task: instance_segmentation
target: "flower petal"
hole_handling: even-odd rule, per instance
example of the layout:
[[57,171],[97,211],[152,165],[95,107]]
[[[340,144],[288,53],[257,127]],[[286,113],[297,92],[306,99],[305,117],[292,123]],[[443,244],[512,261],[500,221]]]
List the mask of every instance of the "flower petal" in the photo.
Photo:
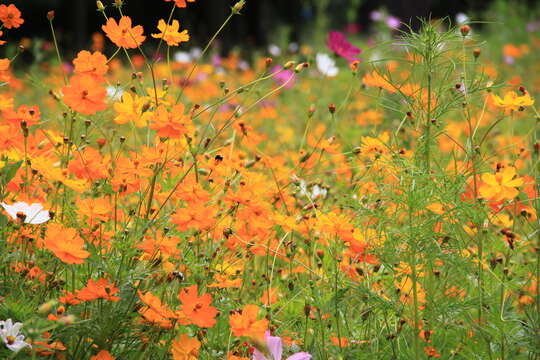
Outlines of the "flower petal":
[[286,360],[310,360],[312,357],[309,353],[305,352],[299,352],[287,358]]

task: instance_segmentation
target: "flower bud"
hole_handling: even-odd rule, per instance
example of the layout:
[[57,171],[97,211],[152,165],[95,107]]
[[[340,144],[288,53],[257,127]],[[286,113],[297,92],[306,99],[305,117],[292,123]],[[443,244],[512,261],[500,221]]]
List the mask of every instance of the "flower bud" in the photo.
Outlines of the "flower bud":
[[298,64],[295,68],[295,73],[299,73],[302,69],[309,67],[309,63],[305,62]]
[[283,67],[283,68],[289,70],[287,69],[291,69],[295,64],[295,61],[290,61],[286,62],[284,66]]
[[310,315],[311,311],[311,307],[310,305],[306,303],[304,307],[304,314],[306,317]]
[[57,320],[61,323],[64,325],[72,325],[75,321],[76,320],[75,316],[70,314],[70,315],[63,316]]
[[97,2],[96,0],[97,10],[102,12],[103,10],[104,12],[105,7],[102,2],[98,0]]
[[336,110],[336,105],[334,104],[329,104],[328,107],[329,112],[332,114],[334,114]]
[[239,14],[242,9],[244,6],[246,2],[245,0],[239,0],[232,8],[233,15],[234,14]]
[[54,10],[50,10],[52,11],[47,12],[47,18],[50,22],[51,21],[54,19],[55,15],[55,11]]
[[467,36],[470,32],[471,31],[471,27],[468,25],[463,25],[460,29],[460,31],[463,37]]
[[50,300],[43,304],[38,307],[38,312],[44,314],[50,313],[52,309],[57,303],[57,301],[55,300]]
[[356,74],[358,70],[358,67],[360,62],[359,60],[356,60],[352,61],[349,65],[350,69],[352,70],[353,74]]
[[475,48],[473,51],[473,55],[475,59],[479,57],[481,53],[481,49],[479,48]]
[[311,118],[315,112],[316,110],[316,108],[314,104],[311,104],[308,110],[308,117]]

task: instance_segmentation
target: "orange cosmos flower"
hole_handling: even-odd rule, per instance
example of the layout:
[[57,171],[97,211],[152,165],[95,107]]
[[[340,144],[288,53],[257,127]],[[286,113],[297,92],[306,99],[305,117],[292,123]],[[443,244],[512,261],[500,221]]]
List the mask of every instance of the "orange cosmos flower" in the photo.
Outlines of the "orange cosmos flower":
[[234,279],[230,279],[228,275],[222,274],[215,274],[214,277],[215,282],[214,282],[207,286],[211,288],[213,287],[217,287],[222,289],[225,288],[238,288],[240,287],[242,283],[242,279],[240,278]]
[[92,115],[99,111],[105,110],[107,106],[105,102],[106,95],[106,91],[92,76],[86,75],[76,75],[71,78],[71,84],[63,87],[62,92],[64,95],[64,100],[65,104],[75,111],[85,115]]
[[3,4],[0,7],[0,21],[2,21],[4,27],[8,29],[14,28],[18,28],[24,21],[21,17],[21,13],[15,5],[11,4],[7,6]]
[[58,301],[61,303],[69,305],[75,305],[80,303],[81,302],[73,292],[69,292],[63,289],[64,295],[59,297]]
[[341,347],[347,347],[349,346],[349,342],[347,338],[343,337],[339,337],[333,336],[331,339],[331,341],[334,346]]
[[386,90],[390,93],[394,93],[397,91],[395,86],[392,85],[385,75],[381,75],[378,71],[374,71],[366,74],[363,78],[362,83],[367,86],[376,87]]
[[440,358],[441,356],[437,351],[435,347],[431,346],[425,346],[424,349],[424,351],[429,358]]
[[0,59],[0,71],[4,72],[8,70],[10,66],[10,60],[6,58],[2,58],[4,59]]
[[115,19],[111,18],[108,19],[106,25],[101,26],[103,30],[112,42],[119,47],[130,48],[136,48],[142,44],[146,37],[143,34],[143,27],[139,25],[132,28],[132,22],[130,17],[123,15],[118,24]]
[[268,306],[274,304],[279,301],[279,296],[278,289],[276,288],[271,288],[264,291],[262,296],[261,296],[260,300],[264,305]]
[[198,289],[197,285],[193,285],[183,290],[179,294],[179,298],[182,303],[182,307],[180,315],[180,323],[186,325],[192,323],[200,327],[204,327],[209,328],[215,325],[216,322],[215,317],[217,314],[217,309],[211,306],[212,296],[208,293],[198,297]]
[[74,67],[74,73],[81,75],[88,75],[92,76],[95,80],[99,81],[103,81],[103,78],[106,74],[109,68],[107,64],[107,59],[105,55],[98,51],[93,53],[88,52],[90,51],[83,50],[78,53],[77,57],[73,61]]
[[[38,355],[45,356],[49,356],[54,354],[57,352],[66,350],[66,348],[62,342],[58,341],[52,341],[52,336],[49,332],[45,332],[39,337],[43,340],[35,341],[30,342]],[[61,356],[60,354],[57,355]]]
[[68,167],[69,173],[74,175],[78,178],[87,179],[90,181],[95,181],[101,179],[107,178],[109,174],[108,170],[110,163],[110,155],[102,156],[98,150],[92,147],[86,147],[83,151],[78,151],[74,154],[75,158],[70,161]]
[[105,41],[104,38],[103,34],[100,32],[94,32],[92,35],[92,43],[91,47],[92,51],[103,51]]
[[145,236],[143,242],[135,247],[141,249],[147,256],[144,258],[157,257],[161,257],[165,258],[174,257],[178,257],[180,254],[180,249],[178,249],[178,245],[180,242],[180,238],[175,236],[163,236],[159,230],[155,235]]
[[166,304],[162,304],[161,300],[150,292],[144,294],[138,289],[138,294],[142,301],[146,306],[141,308],[138,313],[142,315],[145,320],[160,327],[168,329],[172,327],[171,319],[176,317],[173,311],[168,308]]
[[112,208],[111,201],[106,198],[88,198],[84,199],[81,199],[76,202],[79,213],[82,219],[85,215],[89,221],[89,225],[91,226],[97,221],[101,221],[106,222],[110,217],[112,213]]
[[229,322],[233,335],[238,336],[244,336],[258,339],[262,339],[268,327],[268,320],[264,318],[260,320],[257,320],[259,311],[259,307],[255,305],[246,305],[242,310],[231,315],[229,319]]
[[88,280],[86,287],[78,291],[77,296],[80,300],[85,301],[89,301],[102,298],[100,299],[110,300],[115,302],[120,300],[120,297],[114,295],[120,290],[117,288],[106,279],[102,278],[96,281],[92,279]]
[[26,126],[29,127],[36,124],[40,121],[40,117],[41,113],[38,106],[34,106],[30,107],[26,105],[21,105],[17,110],[17,111],[10,109],[3,111],[3,115],[7,122],[18,127],[24,121],[26,122]]
[[9,83],[11,80],[10,64],[10,60],[6,58],[2,58],[4,59],[0,59],[0,82],[4,82]]
[[174,1],[176,5],[177,6],[181,8],[185,8],[187,5],[186,1],[191,2],[195,2],[195,0],[164,0],[167,2]]
[[226,360],[249,360],[249,358],[245,357],[243,357],[235,355],[234,354],[233,352],[228,352]]
[[170,350],[172,354],[174,360],[198,360],[199,351],[201,344],[196,338],[190,338],[187,334],[183,334],[177,339],[172,341],[171,348]]
[[150,126],[153,130],[156,130],[159,137],[177,139],[189,132],[191,125],[190,119],[184,115],[184,108],[183,104],[178,104],[172,108],[170,112],[162,105],[157,108],[154,114],[153,120]]
[[479,192],[483,198],[496,202],[504,200],[511,200],[517,196],[519,192],[516,188],[524,184],[523,178],[517,177],[515,167],[508,166],[501,170],[495,174],[485,173],[481,177],[483,183],[480,187]]
[[162,18],[158,23],[158,30],[161,32],[157,34],[152,34],[152,37],[162,39],[170,46],[178,46],[181,42],[185,42],[189,41],[190,37],[187,30],[183,30],[182,32],[179,32],[180,25],[178,20],[173,20],[171,24],[167,24]]
[[45,247],[52,252],[62,261],[69,264],[82,264],[86,258],[91,254],[88,251],[84,250],[84,240],[80,237],[75,229],[71,228],[66,228],[59,224],[49,224],[44,242]]
[[116,358],[111,355],[107,350],[101,350],[99,353],[94,356],[91,357],[90,360],[115,360]]
[[215,216],[217,212],[217,207],[214,205],[206,205],[198,203],[194,203],[189,206],[190,207],[178,209],[176,213],[171,216],[171,222],[177,225],[177,229],[180,231],[186,231],[190,229],[203,230],[208,230],[216,223]]

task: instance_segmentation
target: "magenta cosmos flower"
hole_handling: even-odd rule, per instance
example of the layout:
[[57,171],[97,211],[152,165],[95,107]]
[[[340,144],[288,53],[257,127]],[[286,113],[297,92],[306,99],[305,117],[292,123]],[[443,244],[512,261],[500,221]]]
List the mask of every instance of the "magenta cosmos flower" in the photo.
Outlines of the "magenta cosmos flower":
[[351,61],[355,60],[355,56],[360,54],[361,50],[353,45],[347,40],[342,32],[336,31],[330,31],[328,35],[327,44],[328,48],[332,51],[337,55]]
[[[276,337],[270,336],[270,332],[268,330],[265,334],[265,340],[268,351],[270,358],[265,355],[257,349],[254,350],[253,356],[253,360],[282,360],[282,341],[280,337]],[[300,352],[290,356],[285,360],[309,360],[312,358],[310,354],[305,352]]]
[[292,88],[294,86],[296,79],[294,71],[286,69],[279,65],[275,65],[271,70],[272,76],[275,82],[279,86],[283,86],[288,89]]

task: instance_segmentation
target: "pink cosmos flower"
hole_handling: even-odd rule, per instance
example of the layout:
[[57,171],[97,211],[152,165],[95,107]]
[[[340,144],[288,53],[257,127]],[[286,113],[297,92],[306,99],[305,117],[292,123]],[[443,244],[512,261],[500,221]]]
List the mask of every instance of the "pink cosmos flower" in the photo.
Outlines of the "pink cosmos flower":
[[[280,337],[276,337],[270,336],[270,332],[268,330],[265,334],[265,340],[268,352],[269,358],[257,349],[254,350],[253,356],[253,360],[282,360],[282,341]],[[300,352],[290,356],[286,360],[309,360],[313,357],[309,353],[305,352]]]
[[293,87],[296,79],[295,76],[294,71],[290,70],[282,69],[284,68],[279,65],[275,65],[271,70],[272,76],[274,80],[278,86],[283,86],[288,89]]
[[397,29],[401,26],[401,22],[399,18],[392,16],[388,16],[386,19],[386,23],[389,28],[393,29]]
[[328,35],[327,44],[328,48],[332,51],[337,55],[351,61],[355,60],[355,56],[360,54],[361,50],[353,45],[347,40],[342,32],[336,31],[330,31]]

